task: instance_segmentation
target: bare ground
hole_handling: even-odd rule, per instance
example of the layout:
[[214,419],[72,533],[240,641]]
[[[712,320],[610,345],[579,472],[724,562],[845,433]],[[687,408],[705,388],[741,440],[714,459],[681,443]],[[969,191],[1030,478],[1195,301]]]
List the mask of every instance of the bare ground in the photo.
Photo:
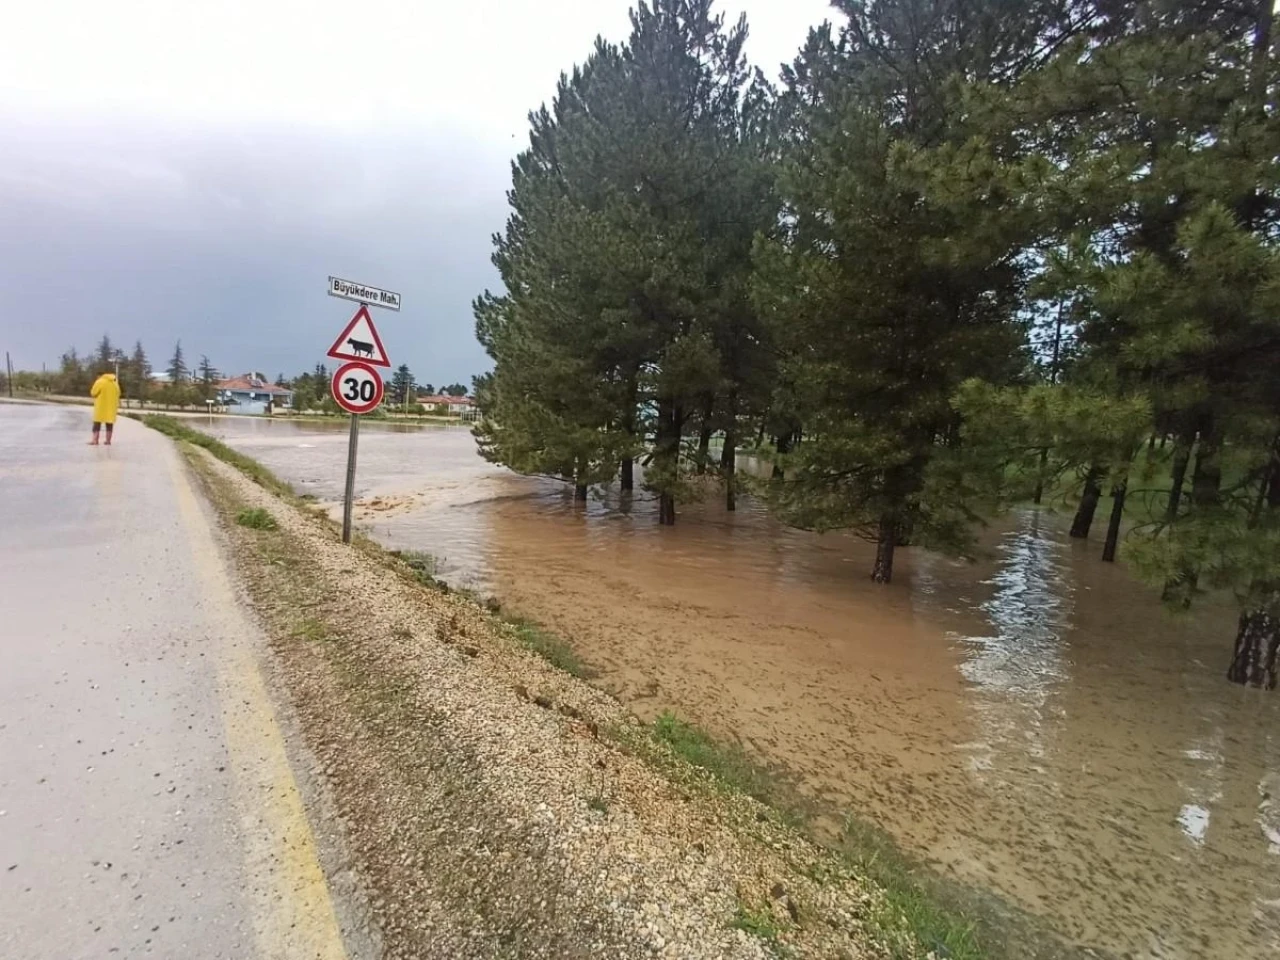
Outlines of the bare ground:
[[317,510],[281,500],[222,463],[191,447],[186,451],[225,522],[247,507],[263,507],[277,519],[278,531],[251,530],[226,522],[231,554],[271,640],[272,664],[330,792],[388,958],[613,957],[723,958],[924,956],[883,893],[751,799],[730,793],[656,743],[618,701],[523,650],[510,628],[471,600],[423,586],[408,569],[369,544],[345,548]]

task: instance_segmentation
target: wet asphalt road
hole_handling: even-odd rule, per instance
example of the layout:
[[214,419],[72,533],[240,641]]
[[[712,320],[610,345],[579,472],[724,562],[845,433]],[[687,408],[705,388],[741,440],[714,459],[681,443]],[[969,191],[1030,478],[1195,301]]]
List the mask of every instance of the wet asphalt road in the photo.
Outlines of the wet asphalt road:
[[113,447],[87,447],[89,415],[86,408],[0,404],[0,956],[9,960],[75,960],[96,957],[343,959],[341,936],[277,724],[253,654],[261,638],[230,586],[209,515],[171,442],[136,423],[123,421]]

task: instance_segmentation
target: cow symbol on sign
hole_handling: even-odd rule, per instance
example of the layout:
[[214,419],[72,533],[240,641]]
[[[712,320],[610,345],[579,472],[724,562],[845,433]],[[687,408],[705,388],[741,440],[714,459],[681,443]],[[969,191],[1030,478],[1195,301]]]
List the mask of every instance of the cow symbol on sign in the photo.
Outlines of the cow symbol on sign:
[[339,361],[362,361],[376,366],[391,367],[390,362],[377,330],[366,306],[362,305],[350,321],[335,340],[326,355]]

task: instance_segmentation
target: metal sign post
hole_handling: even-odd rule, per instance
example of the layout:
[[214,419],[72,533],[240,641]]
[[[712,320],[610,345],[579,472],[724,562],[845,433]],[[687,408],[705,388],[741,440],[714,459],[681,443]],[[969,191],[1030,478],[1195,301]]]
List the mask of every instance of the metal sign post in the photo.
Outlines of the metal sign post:
[[400,293],[329,276],[328,295],[360,303],[359,309],[327,351],[327,356],[344,362],[334,373],[331,383],[331,391],[336,403],[350,414],[350,427],[343,509],[342,542],[350,544],[360,416],[376,409],[383,400],[385,385],[375,366],[390,368],[391,364],[368,310],[371,305],[398,312],[401,308]]
[[343,514],[342,539],[344,544],[349,544],[351,540],[351,529],[358,442],[360,415],[353,413],[350,417],[350,427]]
[[336,403],[351,414],[347,468],[344,495],[343,520],[343,543],[350,542],[360,416],[378,408],[384,397],[384,384],[381,376],[370,364],[360,361],[345,363],[335,371],[331,383],[331,391]]

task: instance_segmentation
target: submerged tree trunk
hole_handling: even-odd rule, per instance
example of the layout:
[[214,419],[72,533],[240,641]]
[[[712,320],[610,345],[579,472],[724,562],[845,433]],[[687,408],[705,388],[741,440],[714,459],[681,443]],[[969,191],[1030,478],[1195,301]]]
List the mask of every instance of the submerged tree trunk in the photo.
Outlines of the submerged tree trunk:
[[891,583],[896,543],[896,525],[892,515],[885,514],[879,521],[877,548],[875,561],[871,575],[871,579],[877,583],[887,584]]
[[[1174,523],[1177,519],[1181,504],[1187,469],[1190,461],[1191,450],[1195,442],[1196,433],[1193,429],[1179,434],[1171,469],[1171,486],[1165,513],[1165,523]],[[1164,585],[1161,600],[1167,603],[1172,602],[1181,591],[1187,576],[1186,572],[1167,579]],[[1189,602],[1190,596],[1189,592],[1184,599],[1184,604]]]
[[[1270,606],[1243,612],[1240,617],[1232,662],[1226,677],[1232,682],[1274,690],[1277,682],[1277,653],[1280,648],[1280,620],[1274,614],[1279,587],[1275,582],[1264,582],[1253,584],[1255,595],[1271,596]],[[1261,521],[1264,510],[1268,512],[1280,509],[1280,434],[1273,439],[1271,458],[1264,481],[1260,487],[1258,502],[1250,519],[1250,527]]]
[[654,460],[659,488],[659,524],[664,525],[674,525],[676,517],[674,493],[672,487],[679,474],[680,439],[682,416],[680,409],[671,405],[669,401],[661,401],[659,405],[658,424],[654,455]]
[[1046,447],[1041,449],[1039,467],[1036,484],[1033,494],[1033,504],[1040,505],[1043,497],[1044,479],[1044,474],[1047,464],[1049,449]]
[[1221,439],[1211,424],[1208,429],[1201,431],[1199,448],[1196,455],[1192,481],[1192,499],[1197,507],[1211,507],[1217,504],[1221,487],[1221,466],[1220,457]]
[[1090,468],[1086,477],[1080,503],[1069,533],[1071,537],[1081,539],[1088,537],[1099,500],[1101,496],[1100,479],[1102,471],[1099,466],[1095,465]]
[[1175,453],[1171,469],[1171,486],[1165,514],[1166,521],[1171,522],[1176,520],[1180,506],[1185,477],[1190,458],[1191,440],[1184,443],[1180,443]]
[[588,493],[588,487],[586,483],[587,469],[585,462],[579,461],[575,469],[575,478],[574,497],[575,503],[581,503],[586,502]]
[[[775,447],[778,455],[784,455],[790,452],[791,448],[792,435],[788,432],[777,436]],[[772,479],[782,479],[784,475],[784,471],[781,465],[775,460],[772,471]]]
[[674,525],[676,517],[675,510],[675,500],[673,495],[669,493],[661,493],[659,499],[659,523],[662,525]]
[[699,438],[696,467],[697,475],[702,476],[706,474],[709,457],[709,450],[712,433],[712,417],[714,410],[714,396],[709,396],[706,400],[703,407]]
[[[1057,384],[1061,352],[1062,331],[1065,303],[1060,299],[1057,307],[1052,344],[1052,353],[1050,371],[1050,384]],[[1041,449],[1038,474],[1033,499],[1034,504],[1040,505],[1043,497],[1044,475],[1050,450],[1048,446]]]
[[1127,491],[1127,478],[1118,482],[1114,487],[1112,492],[1113,504],[1102,556],[1102,560],[1106,562],[1114,562],[1117,553],[1118,541]]
[[[623,427],[634,443],[636,431],[636,406],[638,390],[637,376],[633,374],[627,379],[627,406],[623,421]],[[621,460],[620,469],[620,491],[624,493],[631,493],[634,489],[634,461],[632,456],[626,456]]]
[[[1211,509],[1218,503],[1221,489],[1221,465],[1220,460],[1221,440],[1211,412],[1202,418],[1191,483],[1191,500],[1196,508]],[[1198,586],[1199,570],[1185,563],[1178,574],[1165,583],[1163,597],[1167,602],[1178,598],[1184,608],[1190,607]]]
[[736,510],[736,438],[731,427],[725,434],[725,445],[721,458],[721,471],[726,487],[726,510],[732,512]]
[[709,423],[704,421],[700,431],[697,456],[696,471],[697,475],[702,476],[706,474],[709,457],[709,449],[712,431]]
[[1226,677],[1231,682],[1270,690],[1277,686],[1277,653],[1280,648],[1280,620],[1262,609],[1240,614],[1232,662]]
[[723,446],[720,461],[720,470],[726,486],[726,510],[731,512],[736,510],[736,437],[737,415],[737,388],[730,390],[727,400],[727,405]]

